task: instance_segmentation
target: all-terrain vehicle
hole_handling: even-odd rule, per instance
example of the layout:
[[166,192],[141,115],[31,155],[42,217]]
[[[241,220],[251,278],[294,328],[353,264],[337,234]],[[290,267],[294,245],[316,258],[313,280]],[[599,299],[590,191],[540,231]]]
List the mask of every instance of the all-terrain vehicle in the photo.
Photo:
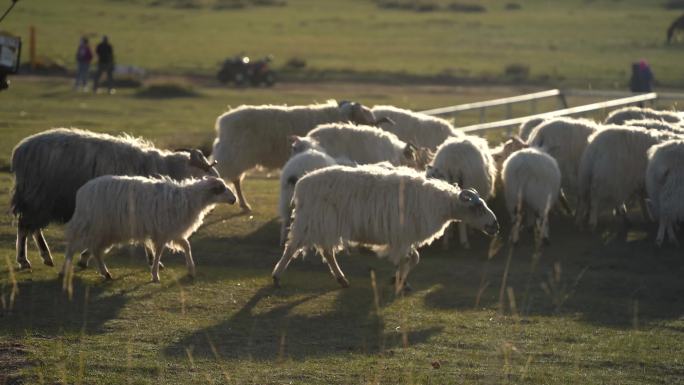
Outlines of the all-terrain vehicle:
[[222,83],[233,83],[237,86],[242,86],[248,84],[255,86],[265,85],[271,87],[275,82],[276,78],[275,73],[270,67],[270,63],[273,59],[270,55],[256,61],[251,61],[249,57],[241,54],[225,60],[220,69],[217,75],[218,80]]

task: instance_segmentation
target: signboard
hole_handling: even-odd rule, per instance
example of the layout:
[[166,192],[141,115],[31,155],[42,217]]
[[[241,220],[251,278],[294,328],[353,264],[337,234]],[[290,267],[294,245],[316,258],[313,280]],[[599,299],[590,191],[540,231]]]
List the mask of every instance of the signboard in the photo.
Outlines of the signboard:
[[4,32],[0,32],[0,71],[7,73],[16,73],[19,66],[21,46],[21,42],[20,38]]

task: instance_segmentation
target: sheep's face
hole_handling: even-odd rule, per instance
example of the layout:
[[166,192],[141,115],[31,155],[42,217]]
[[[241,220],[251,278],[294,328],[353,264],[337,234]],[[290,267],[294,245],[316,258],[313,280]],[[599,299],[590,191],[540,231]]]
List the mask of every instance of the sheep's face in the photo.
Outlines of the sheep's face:
[[528,144],[517,136],[514,136],[509,139],[501,146],[499,151],[491,153],[500,170],[503,163],[509,156],[515,152],[528,147]]
[[291,145],[291,156],[305,151],[311,149],[318,149],[318,147],[312,139],[307,137],[292,136],[290,137]]
[[459,192],[458,198],[459,204],[462,208],[460,211],[460,219],[470,226],[477,228],[489,235],[493,236],[497,234],[499,230],[499,225],[495,215],[474,189],[464,189]]
[[209,177],[204,180],[205,185],[206,189],[205,190],[208,195],[208,199],[210,203],[224,203],[233,204],[236,202],[236,198],[232,191],[230,190],[222,179],[214,177]]
[[425,174],[426,178],[433,179],[447,180],[445,174],[440,170],[430,165],[428,165]]
[[202,153],[202,152],[196,149],[186,150],[190,155],[188,162],[189,165],[190,175],[195,178],[200,178],[205,176],[220,177],[215,167],[217,163],[217,161],[210,162]]
[[407,143],[404,149],[403,154],[403,160],[402,164],[419,170],[425,170],[434,157],[434,153],[427,148],[417,147],[411,143]]
[[388,121],[384,119],[378,121],[372,111],[367,107],[359,103],[354,102],[343,101],[339,103],[339,107],[342,111],[344,116],[346,116],[349,122],[359,125],[367,125],[376,126],[383,123]]

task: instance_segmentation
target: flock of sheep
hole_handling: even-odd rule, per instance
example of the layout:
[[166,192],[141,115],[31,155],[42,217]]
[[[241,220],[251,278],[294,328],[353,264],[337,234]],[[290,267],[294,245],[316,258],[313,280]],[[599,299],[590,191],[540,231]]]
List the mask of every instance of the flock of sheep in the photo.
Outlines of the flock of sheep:
[[[293,258],[312,250],[321,255],[340,284],[345,287],[349,284],[334,255],[349,246],[366,246],[395,263],[397,291],[404,287],[409,272],[419,261],[418,248],[443,235],[451,222],[459,222],[460,245],[469,247],[466,225],[494,236],[499,230],[498,220],[485,201],[502,188],[512,222],[535,226],[546,241],[549,237],[548,212],[560,201],[569,213],[574,204],[577,223],[596,227],[601,210],[613,210],[624,217],[627,203],[640,201],[644,216],[659,221],[657,245],[667,236],[675,244],[677,223],[684,218],[684,206],[679,202],[684,194],[684,114],[631,107],[612,112],[603,124],[584,119],[556,118],[530,120],[520,127],[520,134],[491,149],[485,138],[464,135],[445,120],[390,106],[367,107],[356,102],[330,102],[305,106],[242,106],[222,114],[216,121],[217,135],[210,160],[195,149],[161,150],[144,140],[127,136],[114,136],[75,129],[52,129],[23,139],[12,152],[11,170],[16,180],[10,207],[18,220],[16,252],[20,268],[32,267],[26,255],[27,237],[33,237],[45,265],[55,265],[41,230],[53,222],[65,223],[66,254],[61,276],[73,276],[72,255],[80,253],[79,266],[85,268],[93,256],[103,277],[112,279],[102,256],[116,244],[137,243],[144,244],[155,283],[159,281],[160,258],[166,247],[184,252],[189,275],[194,276],[195,267],[188,238],[201,224],[204,216],[218,203],[239,203],[244,212],[252,210],[241,189],[245,173],[257,166],[281,170],[279,211],[282,221],[280,239],[285,251],[272,272],[275,286]],[[511,239],[518,241],[517,225]],[[233,184],[235,196],[224,181]]]

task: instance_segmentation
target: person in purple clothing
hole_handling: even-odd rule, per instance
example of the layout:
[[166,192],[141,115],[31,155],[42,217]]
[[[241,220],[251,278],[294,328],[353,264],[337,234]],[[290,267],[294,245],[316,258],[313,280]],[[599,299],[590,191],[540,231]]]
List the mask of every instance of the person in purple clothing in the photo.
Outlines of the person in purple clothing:
[[92,60],[93,56],[87,37],[82,37],[76,53],[77,69],[75,82],[74,87],[75,91],[81,88],[85,90],[87,82],[90,64]]
[[98,57],[98,63],[96,72],[94,77],[93,92],[96,92],[99,85],[100,77],[104,71],[107,77],[107,86],[109,93],[113,93],[113,80],[112,75],[114,68],[114,61],[113,48],[109,42],[106,34],[96,48],[96,53]]

